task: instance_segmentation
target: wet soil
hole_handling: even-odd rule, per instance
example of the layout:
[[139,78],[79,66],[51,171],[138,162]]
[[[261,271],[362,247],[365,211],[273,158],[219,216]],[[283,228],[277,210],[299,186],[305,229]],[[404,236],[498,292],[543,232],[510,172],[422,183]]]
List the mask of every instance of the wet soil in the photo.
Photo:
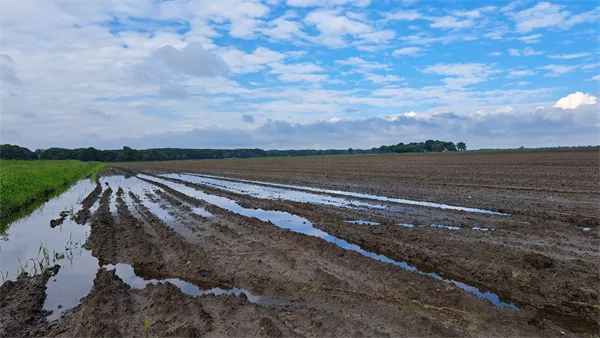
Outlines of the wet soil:
[[44,301],[46,296],[45,292],[47,280],[58,272],[60,266],[56,266],[46,270],[42,273],[34,276],[23,276],[15,281],[7,281],[0,286],[0,337],[33,337],[37,336],[36,332],[47,324],[46,319],[48,312],[43,310]]
[[[558,218],[539,203],[523,204],[545,194],[535,189],[531,199],[517,193],[519,203],[503,204],[514,190],[479,187],[480,194],[491,193],[484,202],[450,196],[447,189],[458,194],[458,187],[429,181],[423,188],[385,180],[372,178],[373,172],[359,173],[360,161],[380,166],[393,156],[349,157],[340,171],[349,175],[347,180],[335,172],[340,160],[318,173],[261,164],[250,165],[243,178],[290,184],[307,184],[306,177],[319,178],[309,186],[360,192],[400,198],[416,198],[428,188],[433,197],[423,200],[469,207],[511,211],[511,217],[382,202],[385,208],[338,206],[265,198],[158,176],[164,173],[191,171],[187,162],[173,162],[167,171],[138,166],[107,169],[92,193],[82,200],[75,217],[91,230],[84,245],[99,263],[90,278],[94,282],[88,294],[54,320],[46,318],[42,307],[47,278],[41,275],[0,285],[0,336],[263,336],[267,337],[294,336],[588,336],[600,334],[598,323],[600,276],[599,235],[594,216],[586,203],[581,204],[581,214],[575,206],[581,196],[597,198],[573,182],[580,193],[565,193],[568,207],[560,211],[569,216]],[[223,161],[219,169],[213,161],[201,161],[193,170],[202,173],[243,177],[236,161]],[[545,167],[543,176],[558,177],[551,171],[568,167],[563,154],[549,153],[550,159],[533,154],[534,163],[562,163],[554,169]],[[138,279],[160,281],[139,287],[109,267],[127,263]],[[515,308],[500,306],[447,280],[452,280],[499,296],[502,302],[515,304]],[[418,272],[348,249],[341,241],[396,261],[411,264]],[[189,294],[171,279],[202,290],[246,290],[236,294]],[[585,173],[588,156],[585,152],[579,160],[566,156]],[[580,222],[570,222],[580,215],[589,219],[590,231],[582,232]],[[447,155],[449,172],[457,164]],[[493,185],[499,185],[506,177],[501,174]],[[546,195],[552,189],[541,180]],[[527,180],[517,179],[512,183],[527,184]],[[482,161],[493,167],[495,160]],[[15,294],[25,300],[17,303]],[[413,224],[412,229],[398,223]],[[437,280],[426,273],[436,273]],[[372,223],[344,221],[364,220]],[[8,312],[16,314],[6,320]]]

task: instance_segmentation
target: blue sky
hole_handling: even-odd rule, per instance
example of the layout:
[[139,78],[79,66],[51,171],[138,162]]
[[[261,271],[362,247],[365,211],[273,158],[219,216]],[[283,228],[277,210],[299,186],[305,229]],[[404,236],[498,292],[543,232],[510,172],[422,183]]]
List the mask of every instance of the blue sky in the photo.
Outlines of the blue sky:
[[2,2],[0,52],[2,93],[0,141],[38,148],[55,146],[117,148],[128,145],[140,148],[161,147],[368,148],[384,144],[425,140],[431,138],[467,142],[471,148],[598,144],[600,127],[597,97],[600,91],[600,7],[596,1],[384,1],[348,0],[196,1],[100,2]]

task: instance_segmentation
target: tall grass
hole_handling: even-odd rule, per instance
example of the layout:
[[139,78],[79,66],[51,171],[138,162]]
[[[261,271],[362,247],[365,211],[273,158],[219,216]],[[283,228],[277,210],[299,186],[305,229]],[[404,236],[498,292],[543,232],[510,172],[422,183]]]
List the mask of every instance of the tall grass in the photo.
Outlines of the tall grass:
[[0,224],[20,213],[33,203],[43,201],[52,196],[63,191],[81,178],[97,173],[105,165],[97,162],[82,162],[74,160],[57,161],[53,160],[36,160],[32,161],[14,160],[0,160]]

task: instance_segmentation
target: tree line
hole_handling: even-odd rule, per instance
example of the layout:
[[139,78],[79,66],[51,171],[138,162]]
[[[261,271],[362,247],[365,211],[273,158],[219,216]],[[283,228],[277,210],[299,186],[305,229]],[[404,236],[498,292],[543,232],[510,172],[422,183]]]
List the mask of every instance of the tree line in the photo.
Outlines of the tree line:
[[377,149],[381,153],[387,153],[392,152],[399,153],[422,152],[428,152],[463,151],[467,150],[466,143],[462,142],[455,143],[451,142],[435,140],[428,140],[424,142],[414,142],[406,144],[402,143],[399,143],[395,145],[388,145],[390,146],[383,145]]
[[100,150],[92,147],[73,149],[58,148],[38,149],[33,152],[26,148],[8,144],[0,145],[0,159],[47,160],[70,160],[110,162],[156,161],[179,160],[206,159],[246,158],[261,157],[277,157],[314,156],[356,154],[394,153],[413,152],[433,152],[466,150],[466,146],[462,141],[455,145],[451,142],[429,140],[425,142],[393,145],[369,149],[354,149],[350,148],[346,150],[335,149],[319,150],[310,149],[298,150],[275,150],[251,149],[196,149],[174,148],[162,148],[138,150],[127,146],[117,150]]

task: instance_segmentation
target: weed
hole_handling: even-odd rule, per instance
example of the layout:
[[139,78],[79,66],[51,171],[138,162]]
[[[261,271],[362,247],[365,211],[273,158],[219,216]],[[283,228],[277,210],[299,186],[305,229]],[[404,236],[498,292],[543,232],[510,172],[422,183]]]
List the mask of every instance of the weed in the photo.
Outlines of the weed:
[[333,218],[334,223],[340,223],[340,218],[336,215],[334,215]]
[[147,319],[145,320],[144,321],[144,335],[148,338],[152,337],[150,335],[149,327],[150,328],[149,320]]

